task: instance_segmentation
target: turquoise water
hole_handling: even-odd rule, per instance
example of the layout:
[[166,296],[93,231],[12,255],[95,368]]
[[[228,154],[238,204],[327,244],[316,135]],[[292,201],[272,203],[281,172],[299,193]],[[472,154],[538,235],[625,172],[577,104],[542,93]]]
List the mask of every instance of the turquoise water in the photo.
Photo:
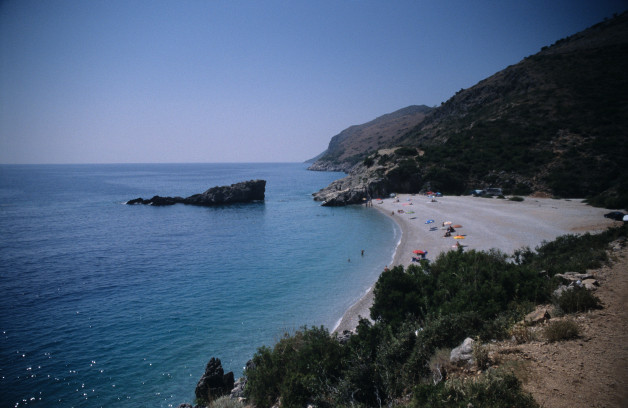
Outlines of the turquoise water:
[[[0,166],[0,384],[1,406],[118,407],[167,407],[193,401],[195,386],[211,356],[220,358],[225,369],[240,377],[244,365],[260,345],[272,345],[286,331],[292,331],[304,325],[322,325],[332,329],[347,308],[366,291],[386,264],[390,264],[400,233],[392,221],[375,210],[361,207],[325,208],[312,200],[311,194],[344,174],[309,172],[303,164],[140,164],[134,165]],[[186,196],[220,185],[258,178],[267,180],[266,202],[210,208],[180,205],[161,207],[122,205],[128,199],[155,195]]]

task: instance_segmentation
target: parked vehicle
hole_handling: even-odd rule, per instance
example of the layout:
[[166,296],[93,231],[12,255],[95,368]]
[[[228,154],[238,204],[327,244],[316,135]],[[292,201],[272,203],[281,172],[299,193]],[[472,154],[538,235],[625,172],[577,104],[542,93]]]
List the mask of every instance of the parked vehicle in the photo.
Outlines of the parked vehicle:
[[483,190],[481,189],[471,190],[469,193],[475,197],[484,196],[499,196],[503,195],[502,189],[500,188],[488,188]]
[[499,196],[503,195],[502,189],[500,188],[489,188],[485,190],[487,195],[495,196]]
[[610,212],[604,215],[604,217],[619,221],[623,221],[624,219],[624,213],[619,211],[612,211],[614,212]]

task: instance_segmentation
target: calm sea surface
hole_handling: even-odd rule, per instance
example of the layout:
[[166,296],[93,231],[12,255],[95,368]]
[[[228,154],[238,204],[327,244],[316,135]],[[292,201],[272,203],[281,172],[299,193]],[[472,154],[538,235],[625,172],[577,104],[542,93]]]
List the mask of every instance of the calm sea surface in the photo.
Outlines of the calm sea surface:
[[[244,365],[261,345],[273,345],[285,331],[293,331],[304,325],[333,328],[346,309],[368,289],[386,264],[390,263],[400,232],[391,220],[375,210],[361,207],[325,208],[312,200],[311,194],[344,174],[309,172],[303,164],[141,164],[133,165],[76,165],[0,166],[0,407],[168,407],[194,401],[194,388],[211,356],[221,358],[224,368],[240,377]],[[209,208],[180,205],[161,207],[122,205],[128,199],[155,195],[186,196],[217,186],[258,178],[267,180],[266,202]]]

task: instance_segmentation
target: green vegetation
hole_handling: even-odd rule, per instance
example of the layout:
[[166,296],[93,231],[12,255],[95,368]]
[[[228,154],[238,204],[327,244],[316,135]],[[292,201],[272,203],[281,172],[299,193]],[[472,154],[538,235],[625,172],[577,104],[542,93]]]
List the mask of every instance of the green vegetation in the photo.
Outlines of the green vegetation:
[[475,361],[476,367],[481,370],[484,370],[488,368],[490,363],[488,347],[484,346],[478,337],[473,345],[473,361]]
[[401,138],[405,150],[416,146],[425,153],[420,159],[424,181],[446,194],[459,194],[480,184],[490,184],[502,187],[506,194],[527,195],[537,189],[548,191],[557,196],[587,198],[590,204],[610,208],[628,208],[628,145],[625,140],[625,130],[628,126],[628,106],[625,96],[628,92],[628,43],[615,41],[615,36],[625,36],[628,12],[601,24],[589,33],[597,40],[595,48],[588,44],[589,32],[559,41],[545,51],[525,59],[468,89],[463,89],[426,117],[424,121]]
[[575,287],[564,291],[559,297],[555,299],[555,303],[563,312],[568,313],[584,312],[593,309],[598,309],[602,307],[599,299],[587,289],[583,287]]
[[558,321],[553,321],[546,326],[544,330],[544,334],[548,342],[553,342],[574,339],[580,336],[580,329],[578,325],[574,321],[570,320],[560,320]]
[[393,152],[398,156],[404,156],[408,157],[408,156],[412,157],[417,156],[417,149],[413,147],[401,147],[397,149]]
[[[421,321],[431,316],[459,315],[472,310],[480,321],[489,321],[503,314],[511,314],[516,312],[516,306],[525,302],[543,302],[549,299],[549,281],[540,279],[536,270],[508,262],[507,256],[499,251],[479,252],[474,250],[466,252],[460,250],[443,253],[432,264],[424,262],[419,265],[411,265],[405,271],[400,266],[382,273],[374,288],[375,300],[370,312],[372,317],[385,323],[395,326],[409,317]],[[475,327],[480,334],[495,334],[491,327]]]
[[304,406],[307,401],[316,401],[328,393],[328,383],[336,381],[340,373],[343,352],[340,343],[330,336],[327,330],[323,328],[304,328],[293,335],[286,335],[271,349],[267,347],[260,348],[253,358],[254,369],[246,370],[248,381],[246,388],[247,395],[257,406],[272,406],[277,398],[281,396],[283,406],[296,407]]
[[[448,351],[469,336],[485,340],[506,338],[516,334],[522,341],[529,341],[531,334],[527,328],[515,324],[539,302],[547,302],[558,283],[550,277],[583,262],[579,268],[587,269],[608,261],[604,254],[609,242],[627,235],[625,226],[596,235],[564,236],[538,247],[535,251],[519,250],[511,258],[498,251],[451,251],[441,255],[433,262],[424,261],[406,268],[396,267],[382,273],[375,287],[375,298],[371,313],[374,323],[362,319],[355,334],[342,344],[324,328],[303,328],[291,335],[286,334],[273,348],[261,347],[253,358],[254,366],[245,372],[248,379],[246,394],[256,406],[271,406],[280,398],[284,407],[301,407],[311,403],[319,407],[370,407],[384,405],[396,407],[466,407],[470,405],[488,407],[538,407],[529,395],[523,392],[517,378],[511,374],[490,369],[474,381],[450,380],[440,381],[448,368]],[[551,324],[545,334],[548,339],[568,339],[579,334],[570,323]],[[486,369],[489,365],[487,349],[478,342],[473,354],[479,368]],[[560,306],[566,312],[584,310],[580,296],[574,303],[579,307]],[[569,290],[574,294],[580,295],[580,290]]]
[[523,392],[519,380],[510,372],[491,372],[477,380],[452,380],[445,383],[442,382],[435,386],[424,384],[417,386],[414,390],[413,398],[408,407],[417,408],[429,407],[434,408],[446,408],[457,407],[461,408],[476,407],[497,408],[504,407],[535,408],[539,406],[530,395]]

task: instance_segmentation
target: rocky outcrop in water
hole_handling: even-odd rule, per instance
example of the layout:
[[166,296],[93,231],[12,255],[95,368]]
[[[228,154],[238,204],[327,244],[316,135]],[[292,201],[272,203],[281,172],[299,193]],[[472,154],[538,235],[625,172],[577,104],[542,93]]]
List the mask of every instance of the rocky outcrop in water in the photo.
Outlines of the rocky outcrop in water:
[[212,357],[207,365],[204,373],[198,383],[195,390],[195,395],[198,401],[210,402],[224,395],[229,395],[234,386],[234,376],[233,372],[224,373],[220,359]]
[[251,180],[226,186],[219,186],[211,188],[203,193],[190,196],[186,198],[180,197],[167,197],[155,196],[150,199],[137,198],[126,202],[130,205],[139,204],[158,206],[164,206],[173,205],[178,203],[201,206],[209,206],[230,204],[237,203],[247,203],[257,201],[264,201],[266,180]]

